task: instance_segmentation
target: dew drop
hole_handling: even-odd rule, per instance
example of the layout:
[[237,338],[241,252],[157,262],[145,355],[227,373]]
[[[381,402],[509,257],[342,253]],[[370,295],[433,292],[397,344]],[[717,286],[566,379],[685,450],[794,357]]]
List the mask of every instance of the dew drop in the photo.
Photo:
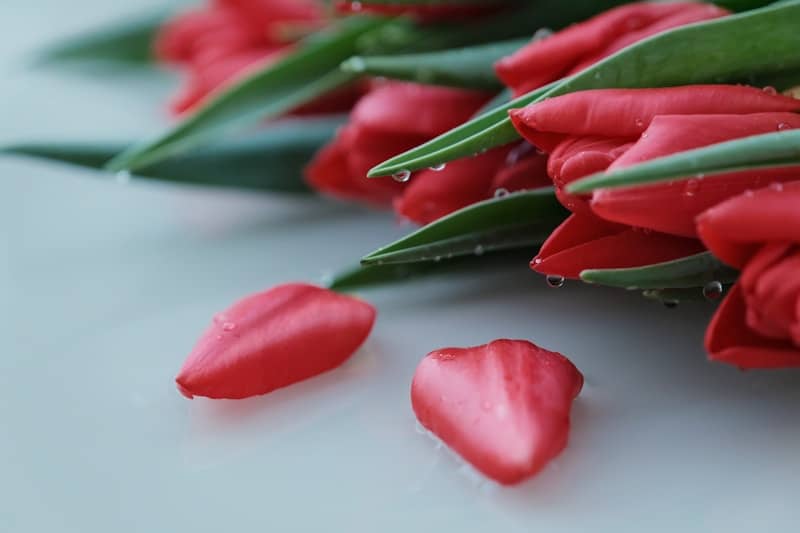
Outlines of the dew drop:
[[439,164],[429,167],[431,171],[439,172],[443,171],[446,167],[446,163],[443,163]]
[[696,195],[700,187],[700,182],[696,179],[689,179],[686,183],[684,190],[684,196],[691,197]]
[[558,288],[562,287],[565,283],[565,277],[558,275],[547,275],[546,281],[549,287],[554,288]]
[[777,192],[780,192],[784,190],[784,186],[783,183],[779,182],[774,182],[769,185],[770,189]]
[[722,296],[723,292],[723,287],[720,281],[711,281],[704,286],[702,290],[703,297],[711,301],[718,300]]
[[115,174],[115,181],[120,184],[125,185],[123,184],[128,184],[131,180],[131,175],[130,171],[126,170],[122,170]]
[[482,256],[485,252],[484,246],[483,246],[479,244],[475,246],[474,251],[474,255],[478,256]]
[[537,257],[534,258],[533,263],[535,265],[540,265],[543,261],[543,259],[537,256]]
[[229,332],[235,330],[237,326],[234,322],[225,322],[222,326],[223,331]]
[[396,181],[402,183],[408,182],[411,176],[411,171],[403,169],[397,172],[392,175],[392,178]]
[[366,64],[363,58],[358,56],[350,58],[346,63],[347,67],[354,72],[364,72],[366,69]]
[[767,86],[762,89],[764,93],[771,95],[777,95],[777,91],[774,87],[770,86]]
[[640,118],[636,118],[635,121],[635,126],[638,128],[643,128],[645,124],[645,122]]
[[501,188],[496,189],[494,192],[494,198],[502,198],[507,196],[511,193],[506,189],[501,187]]
[[783,122],[782,122],[777,125],[777,130],[780,131],[785,131],[791,129],[791,128],[790,124]]
[[539,29],[534,33],[533,38],[534,42],[543,40],[553,35],[553,30],[546,27],[544,27]]

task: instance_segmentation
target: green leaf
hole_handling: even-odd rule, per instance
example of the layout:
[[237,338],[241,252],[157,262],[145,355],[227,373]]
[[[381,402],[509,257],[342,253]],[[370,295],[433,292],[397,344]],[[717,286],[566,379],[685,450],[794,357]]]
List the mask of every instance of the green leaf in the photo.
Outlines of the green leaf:
[[633,45],[573,76],[532,92],[460,126],[427,143],[387,160],[369,171],[371,177],[390,175],[403,170],[415,170],[436,165],[511,142],[519,137],[507,115],[508,110],[548,98],[583,90],[620,87],[633,88],[673,86],[701,83],[718,83],[747,81],[755,76],[774,75],[784,72],[800,70],[800,33],[796,30],[800,15],[800,0],[793,1],[720,19],[682,27],[655,36]]
[[170,131],[154,140],[132,148],[114,158],[108,165],[111,170],[134,170],[197,145],[232,129],[244,127],[281,114],[288,110],[352,81],[355,76],[340,71],[339,66],[342,61],[359,52],[359,40],[390,23],[390,19],[371,17],[353,17],[345,20],[339,27],[313,36],[306,40],[298,51],[264,69],[258,70],[219,94],[204,106]]
[[575,182],[568,187],[569,192],[584,193],[600,188],[611,188],[641,185],[692,177],[706,179],[711,179],[715,175],[757,168],[770,168],[800,165],[800,129],[753,136],[699,148],[656,159],[608,173],[598,173]]
[[134,65],[142,65],[150,62],[153,58],[153,43],[158,30],[168,18],[169,12],[159,12],[131,19],[89,32],[57,44],[43,51],[38,57],[38,61],[44,64],[79,61],[98,61]]
[[490,199],[464,208],[438,220],[391,244],[381,248],[362,259],[363,265],[408,263],[434,261],[460,256],[481,255],[488,252],[518,248],[529,248],[542,243],[550,233],[568,214],[555,198],[552,188],[514,193],[500,198]]
[[493,64],[502,57],[509,55],[527,43],[529,39],[493,43],[470,47],[424,53],[387,56],[355,56],[342,64],[342,69],[347,72],[405,80],[434,85],[459,87],[477,89],[497,89],[503,87],[494,71]]
[[[178,183],[238,188],[276,192],[295,193],[309,192],[302,178],[302,170],[319,147],[332,138],[337,127],[343,123],[344,116],[324,119],[300,119],[283,121],[243,138],[229,140],[202,150],[190,152],[137,170],[137,177]],[[112,157],[126,147],[129,143],[29,143],[0,148],[0,153],[30,157],[59,162],[95,169],[102,169]]]
[[[700,301],[708,299],[704,296],[702,288],[697,287],[690,288],[653,289],[643,291],[642,295],[646,298],[659,301],[668,307],[673,307],[681,302],[688,301]],[[722,283],[722,291],[717,299],[721,299],[725,293],[729,290],[732,284],[728,283]]]
[[527,248],[514,250],[488,253],[481,256],[470,255],[445,259],[438,262],[426,262],[374,265],[361,265],[349,268],[335,275],[327,285],[331,290],[342,291],[351,291],[368,287],[392,283],[402,282],[426,276],[443,275],[451,275],[479,269],[483,270],[490,268],[512,264],[519,264],[527,266],[533,251]]
[[702,287],[708,283],[714,281],[725,283],[734,281],[738,275],[736,271],[725,266],[708,251],[676,260],[640,267],[632,268],[585,270],[581,273],[581,279],[586,282],[608,286],[626,288],[630,290]]

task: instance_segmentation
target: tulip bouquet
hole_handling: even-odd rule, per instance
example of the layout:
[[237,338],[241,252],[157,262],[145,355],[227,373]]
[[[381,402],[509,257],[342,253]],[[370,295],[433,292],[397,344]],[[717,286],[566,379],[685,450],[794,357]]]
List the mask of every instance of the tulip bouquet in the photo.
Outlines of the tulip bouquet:
[[[332,369],[347,360],[369,335],[377,312],[371,305],[346,293],[372,284],[404,281],[456,267],[488,268],[495,261],[526,261],[555,288],[570,280],[640,291],[667,306],[701,298],[722,302],[707,330],[706,347],[711,359],[746,369],[800,367],[800,0],[665,1],[366,0],[328,4],[311,0],[209,0],[177,15],[138,21],[86,36],[47,52],[47,61],[101,60],[122,63],[156,62],[180,72],[185,80],[170,105],[177,122],[158,138],[127,144],[26,143],[5,148],[6,152],[83,165],[142,178],[290,194],[310,193],[387,209],[422,227],[403,238],[365,255],[358,267],[341,272],[324,288],[302,283],[283,285],[243,299],[215,317],[177,377],[183,395],[233,399],[263,394]],[[412,406],[421,424],[484,474],[506,485],[518,482],[536,473],[566,446],[571,403],[581,389],[583,376],[567,358],[526,341],[501,339],[477,347],[436,349],[421,361],[411,387]]]

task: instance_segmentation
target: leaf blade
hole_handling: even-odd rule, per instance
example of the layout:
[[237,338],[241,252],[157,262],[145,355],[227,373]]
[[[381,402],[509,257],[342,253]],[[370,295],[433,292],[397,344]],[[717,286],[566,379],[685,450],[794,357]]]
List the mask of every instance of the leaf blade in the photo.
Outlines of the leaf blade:
[[[139,169],[135,177],[175,183],[245,189],[268,192],[293,193],[311,192],[302,179],[302,170],[314,153],[333,136],[335,131],[344,121],[344,116],[322,119],[307,119],[286,121],[249,136],[225,141],[202,150],[189,152]],[[126,142],[83,143],[44,143],[40,142],[1,147],[0,153],[60,162],[102,171],[109,159],[131,144]]]
[[610,269],[595,269],[585,270],[579,275],[584,282],[607,286],[625,288],[630,290],[679,289],[701,287],[711,281],[729,282],[736,279],[738,272],[725,266],[709,252],[703,252],[688,257],[641,267]]
[[275,116],[353,80],[354,75],[339,71],[340,63],[358,51],[358,39],[387,25],[391,20],[372,17],[354,17],[345,21],[340,28],[309,38],[299,51],[263,69],[259,69],[220,93],[190,117],[159,137],[122,153],[108,164],[112,171],[133,170],[201,143],[219,134]]
[[491,199],[468,206],[421,228],[415,232],[369,254],[362,259],[362,264],[390,264],[435,261],[447,258],[471,255],[479,255],[489,252],[539,245],[568,214],[555,198],[552,187],[515,193],[504,197]]

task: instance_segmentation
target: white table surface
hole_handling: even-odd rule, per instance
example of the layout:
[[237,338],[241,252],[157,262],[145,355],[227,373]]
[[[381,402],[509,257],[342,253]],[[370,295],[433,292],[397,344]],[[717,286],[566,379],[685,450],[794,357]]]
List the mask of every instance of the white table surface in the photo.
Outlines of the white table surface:
[[[389,216],[317,200],[295,200],[140,183],[121,185],[101,173],[4,157],[0,171],[0,532],[377,532],[441,531],[474,532],[712,532],[797,531],[800,469],[800,376],[799,372],[745,373],[706,362],[700,341],[712,306],[701,302],[669,311],[636,295],[572,284],[554,291],[522,264],[503,272],[475,273],[362,292],[381,312],[370,341],[343,369],[267,396],[239,402],[186,401],[173,387],[173,376],[212,314],[241,296],[286,280],[316,280],[407,231]],[[570,356],[586,376],[587,386],[575,406],[570,447],[538,477],[515,489],[487,484],[416,429],[407,392],[416,362],[430,350],[443,346],[480,344],[499,337],[526,338]],[[163,77],[91,79],[69,71],[32,71],[20,60],[41,42],[116,17],[114,1],[4,0],[0,6],[0,140],[140,138],[165,126],[161,105],[171,82]]]

